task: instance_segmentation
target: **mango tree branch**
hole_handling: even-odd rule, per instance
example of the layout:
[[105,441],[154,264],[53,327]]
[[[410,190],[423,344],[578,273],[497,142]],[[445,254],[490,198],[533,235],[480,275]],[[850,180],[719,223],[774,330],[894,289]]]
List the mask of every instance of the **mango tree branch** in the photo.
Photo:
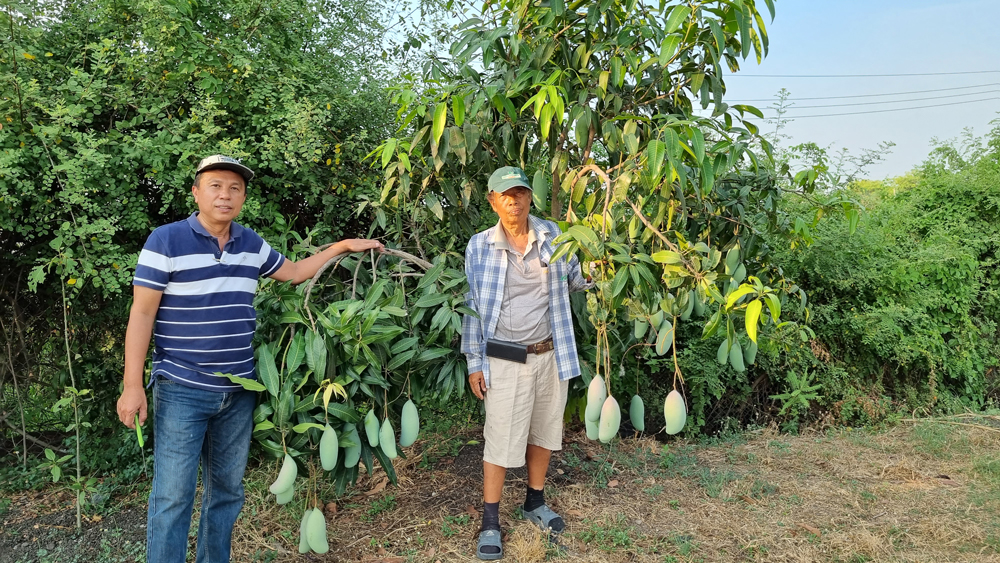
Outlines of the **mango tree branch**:
[[658,236],[665,245],[682,257],[682,261],[686,268],[694,275],[698,274],[689,261],[685,259],[683,254],[677,245],[670,241],[657,229],[656,229],[642,213],[640,209],[633,202],[626,200],[626,201],[632,208],[637,216],[645,226]]
[[[313,289],[321,276],[327,269],[349,255],[349,253],[342,253],[332,257],[318,269],[316,273],[309,281],[306,286],[303,305],[313,329],[315,330],[315,322],[308,307],[308,303]],[[397,257],[405,261],[412,262],[424,270],[429,270],[433,267],[432,263],[428,261],[401,250],[386,248],[381,254]],[[323,250],[333,243],[321,246],[318,250]]]

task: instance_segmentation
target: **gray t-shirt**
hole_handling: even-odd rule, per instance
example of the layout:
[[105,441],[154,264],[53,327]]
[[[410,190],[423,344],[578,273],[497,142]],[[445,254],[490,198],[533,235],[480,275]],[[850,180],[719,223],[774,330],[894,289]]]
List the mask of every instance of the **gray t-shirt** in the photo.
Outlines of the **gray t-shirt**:
[[523,254],[514,249],[508,241],[501,224],[497,226],[495,238],[496,249],[504,250],[508,261],[503,295],[498,322],[494,336],[496,339],[528,345],[544,341],[552,336],[549,314],[548,264],[543,264],[540,258],[539,248],[540,244],[533,230],[529,231],[527,246]]

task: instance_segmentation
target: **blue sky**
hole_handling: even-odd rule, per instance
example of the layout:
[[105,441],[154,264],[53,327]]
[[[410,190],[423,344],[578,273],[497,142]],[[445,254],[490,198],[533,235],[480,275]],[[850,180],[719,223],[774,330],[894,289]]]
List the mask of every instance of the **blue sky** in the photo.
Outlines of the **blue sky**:
[[[883,74],[1000,71],[1000,0],[945,1],[941,0],[776,0],[776,18],[768,27],[771,54],[758,66],[755,60],[746,61],[738,74],[728,76],[726,101],[733,104],[752,99],[772,99],[782,86],[791,92],[791,98],[842,96],[941,89],[991,84],[977,88],[907,95],[835,100],[798,101],[795,106],[847,103],[856,103],[970,94],[957,97],[878,105],[789,110],[788,115],[833,114],[948,103],[994,97],[998,100],[907,111],[793,120],[782,132],[792,137],[784,142],[790,144],[812,141],[835,150],[845,147],[855,154],[864,148],[874,148],[881,140],[897,143],[887,161],[872,168],[867,176],[875,180],[904,173],[927,158],[932,138],[947,139],[957,137],[965,127],[972,127],[976,135],[984,135],[990,128],[990,121],[1000,116],[1000,72],[966,75],[851,78],[774,78],[753,76],[768,74],[795,75]],[[746,102],[763,109],[773,102]],[[763,0],[757,2],[766,14]]]

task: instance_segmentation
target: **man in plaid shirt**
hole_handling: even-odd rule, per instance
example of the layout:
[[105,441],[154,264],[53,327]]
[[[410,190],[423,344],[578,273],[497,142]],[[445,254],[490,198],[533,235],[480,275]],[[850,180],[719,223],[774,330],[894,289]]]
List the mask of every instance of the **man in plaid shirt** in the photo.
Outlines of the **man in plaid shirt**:
[[467,245],[465,270],[469,283],[468,306],[480,316],[466,315],[463,320],[462,351],[467,357],[470,387],[478,398],[485,401],[486,419],[484,429],[484,505],[482,526],[476,555],[484,561],[503,557],[498,511],[507,468],[528,466],[528,488],[522,514],[543,529],[558,533],[564,529],[564,521],[544,503],[543,489],[552,450],[561,450],[563,417],[567,397],[568,380],[580,374],[569,299],[570,292],[589,289],[593,284],[582,275],[576,256],[549,262],[554,251],[552,240],[561,233],[556,224],[529,215],[532,193],[526,174],[519,168],[505,167],[494,172],[489,181],[488,201],[500,218],[497,225],[475,235]]

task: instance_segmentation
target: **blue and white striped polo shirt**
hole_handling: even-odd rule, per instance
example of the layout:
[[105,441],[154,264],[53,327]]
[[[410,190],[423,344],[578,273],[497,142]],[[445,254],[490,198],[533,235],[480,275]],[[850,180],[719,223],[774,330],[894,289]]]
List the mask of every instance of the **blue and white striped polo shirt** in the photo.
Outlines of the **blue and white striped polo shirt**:
[[233,222],[230,227],[230,237],[223,252],[219,250],[217,239],[209,234],[193,213],[188,219],[159,227],[152,232],[139,256],[133,284],[163,291],[154,327],[153,375],[160,374],[183,385],[219,392],[235,391],[242,388],[214,372],[255,379],[252,341],[257,321],[253,301],[259,277],[272,275],[286,260],[253,231]]

